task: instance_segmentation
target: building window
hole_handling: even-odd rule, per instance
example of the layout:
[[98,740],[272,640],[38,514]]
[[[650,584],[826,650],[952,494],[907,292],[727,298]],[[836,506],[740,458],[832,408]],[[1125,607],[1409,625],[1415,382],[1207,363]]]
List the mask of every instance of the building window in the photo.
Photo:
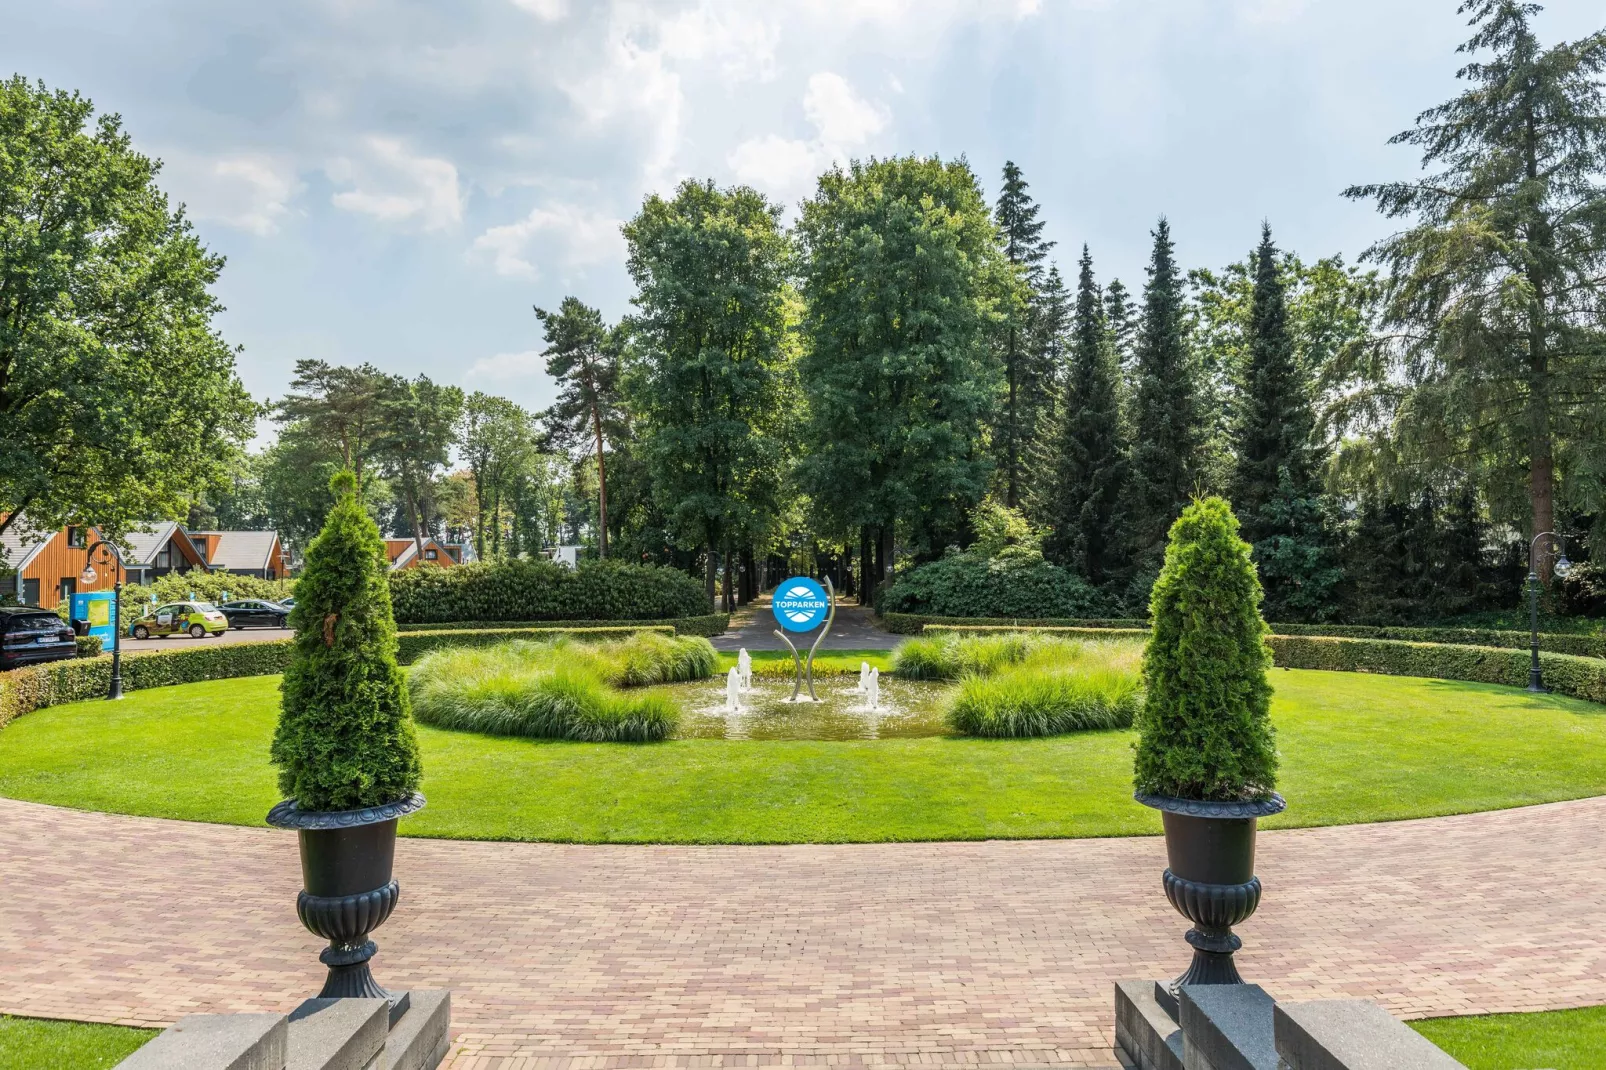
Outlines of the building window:
[[76,577],[62,577],[59,582],[58,601],[69,601],[77,589],[77,581]]
[[438,552],[434,547],[425,549],[425,558],[428,560],[438,560]]
[[69,526],[66,530],[68,548],[83,549],[87,546],[87,536],[85,528],[78,526]]
[[170,551],[168,547],[164,546],[157,554],[154,561],[155,567],[162,568],[167,567],[170,562]]

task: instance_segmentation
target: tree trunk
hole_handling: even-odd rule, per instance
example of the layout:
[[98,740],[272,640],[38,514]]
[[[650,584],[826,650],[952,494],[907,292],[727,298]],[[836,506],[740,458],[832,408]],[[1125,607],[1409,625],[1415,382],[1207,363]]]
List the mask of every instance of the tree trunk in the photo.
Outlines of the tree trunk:
[[859,556],[860,572],[858,587],[858,597],[860,606],[870,605],[873,595],[874,577],[872,570],[872,561],[870,531],[869,525],[860,525],[860,552]]
[[716,556],[711,543],[705,547],[705,590],[707,601],[711,612],[717,612],[718,608],[715,602],[715,592],[717,563]]
[[593,406],[593,419],[595,431],[598,468],[599,472],[599,557],[606,560],[608,548],[605,465],[604,458],[604,446],[599,407]]
[[880,549],[878,553],[878,563],[881,589],[891,585],[894,568],[894,525],[890,523],[880,529]]
[[734,572],[734,559],[736,555],[727,548],[723,553],[724,574],[722,588],[722,596],[723,612],[730,613],[735,609]]
[[421,523],[415,484],[411,481],[405,481],[408,504],[414,537],[416,554],[419,561],[424,561],[424,549],[422,544]]

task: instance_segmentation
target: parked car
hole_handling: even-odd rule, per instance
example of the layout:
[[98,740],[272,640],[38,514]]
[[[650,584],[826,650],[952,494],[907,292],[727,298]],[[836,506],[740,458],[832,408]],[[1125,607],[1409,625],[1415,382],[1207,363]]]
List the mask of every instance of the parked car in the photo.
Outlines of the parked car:
[[225,632],[228,628],[228,619],[216,606],[208,602],[176,602],[162,605],[133,622],[129,630],[133,638],[144,639],[154,636],[162,637],[186,633],[196,639]]
[[284,628],[290,611],[288,607],[266,600],[248,599],[223,603],[219,608],[227,619],[229,627],[236,629],[251,627]]
[[278,600],[277,604],[281,605],[288,610],[293,608],[296,603],[296,599],[293,595],[286,598]]
[[0,607],[0,671],[27,665],[75,657],[77,652],[75,633],[71,626],[50,610],[24,606],[20,607]]

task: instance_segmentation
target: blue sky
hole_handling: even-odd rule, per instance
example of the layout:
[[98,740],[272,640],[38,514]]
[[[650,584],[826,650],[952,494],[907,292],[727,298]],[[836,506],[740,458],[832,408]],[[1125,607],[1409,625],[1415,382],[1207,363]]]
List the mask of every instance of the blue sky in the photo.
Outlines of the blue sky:
[[[1184,265],[1215,267],[1244,255],[1267,218],[1281,244],[1306,256],[1356,255],[1389,228],[1367,207],[1338,197],[1347,183],[1412,175],[1418,161],[1386,139],[1455,91],[1456,46],[1468,33],[1451,0],[805,0],[788,3],[646,3],[623,0],[273,0],[0,0],[0,68],[86,92],[101,109],[120,112],[139,148],[165,160],[163,187],[187,205],[206,244],[229,258],[220,287],[225,337],[242,347],[240,374],[258,398],[280,395],[299,356],[421,373],[540,407],[550,399],[532,304],[550,308],[570,292],[614,317],[629,310],[630,288],[617,227],[649,194],[690,176],[749,183],[794,207],[832,159],[911,152],[968,157],[992,199],[1006,158],[1022,166],[1064,266],[1089,242],[1099,276],[1139,284],[1155,217],[1168,214]],[[1537,23],[1546,42],[1599,28],[1597,3],[1553,2]]]

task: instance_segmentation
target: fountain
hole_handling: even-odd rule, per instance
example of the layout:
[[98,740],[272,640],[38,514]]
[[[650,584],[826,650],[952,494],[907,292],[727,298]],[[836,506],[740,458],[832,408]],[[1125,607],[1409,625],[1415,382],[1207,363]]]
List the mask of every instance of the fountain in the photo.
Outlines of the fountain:
[[866,684],[867,706],[873,710],[879,708],[879,668],[870,670]]
[[733,668],[728,672],[726,687],[725,713],[736,713],[740,711],[741,678],[737,669]]
[[752,660],[745,647],[739,650],[737,662],[737,667],[743,691],[750,691],[752,687]]
[[868,685],[871,669],[867,662],[861,660],[861,666],[859,671],[858,680],[855,690],[861,693],[868,691]]

